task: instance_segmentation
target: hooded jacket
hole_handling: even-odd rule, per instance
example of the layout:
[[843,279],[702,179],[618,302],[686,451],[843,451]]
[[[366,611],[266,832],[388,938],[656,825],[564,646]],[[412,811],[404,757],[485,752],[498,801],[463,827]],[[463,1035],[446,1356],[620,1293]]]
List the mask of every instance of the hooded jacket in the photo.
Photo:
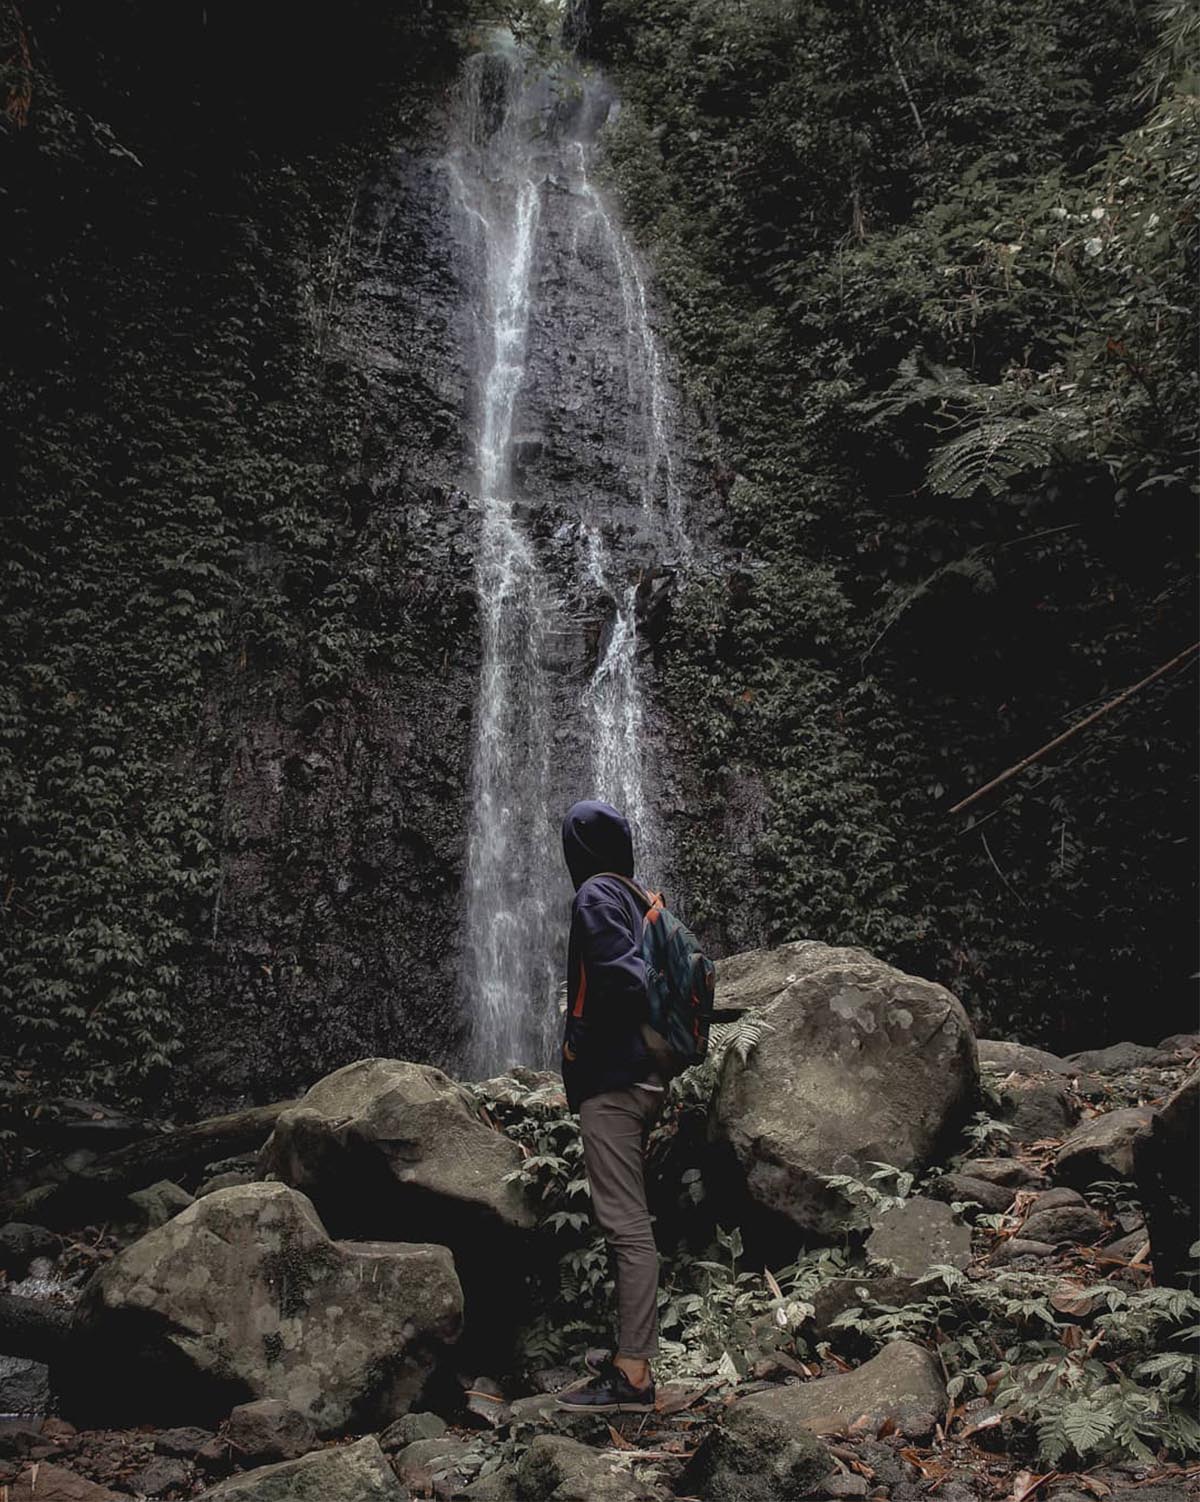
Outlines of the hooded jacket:
[[567,1010],[562,1049],[562,1073],[569,1106],[575,1112],[589,1096],[646,1081],[655,1072],[640,1031],[647,1016],[646,975],[640,947],[645,907],[625,883],[603,872],[634,878],[631,834],[627,821],[616,809],[603,802],[587,801],[574,804],[563,821],[562,836],[565,859],[577,893],[572,906],[567,965]]

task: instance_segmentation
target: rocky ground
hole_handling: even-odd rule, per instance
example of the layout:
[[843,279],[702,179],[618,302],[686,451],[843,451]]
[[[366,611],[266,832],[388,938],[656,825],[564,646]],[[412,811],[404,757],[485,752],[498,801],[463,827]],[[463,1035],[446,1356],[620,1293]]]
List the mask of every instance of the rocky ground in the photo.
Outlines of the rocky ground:
[[577,1130],[551,1077],[520,1074],[469,1086],[403,1060],[364,1060],[318,1082],[303,1099],[169,1131],[82,1103],[46,1103],[15,1157],[1,1229],[0,1496],[16,1499],[243,1498],[250,1502],[439,1498],[521,1502],[693,1498],[713,1502],[875,1498],[901,1502],[1175,1502],[1200,1493],[1200,1429],[1194,1417],[1196,1179],[1200,1036],[1177,1036],[1152,1049],[1124,1042],[1065,1060],[1019,1044],[976,1039],[950,993],[857,952],[804,943],[732,958],[721,967],[722,1004],[747,1008],[702,1072],[682,1082],[651,1146],[652,1188],[665,1263],[658,1406],[653,1416],[569,1417],[553,1395],[582,1377],[580,1346],[601,1335],[608,1290],[579,1179]]

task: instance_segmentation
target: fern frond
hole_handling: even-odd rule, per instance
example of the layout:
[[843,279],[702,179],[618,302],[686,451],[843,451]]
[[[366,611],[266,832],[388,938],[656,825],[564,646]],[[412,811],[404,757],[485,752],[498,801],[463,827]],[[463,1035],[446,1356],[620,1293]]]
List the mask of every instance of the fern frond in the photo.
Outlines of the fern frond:
[[1068,425],[1059,413],[1045,413],[1025,418],[1010,416],[988,419],[943,444],[932,457],[927,478],[932,490],[959,499],[968,499],[982,489],[992,496],[1001,496],[1011,481],[1027,472],[1046,469],[1061,455],[1068,438]]

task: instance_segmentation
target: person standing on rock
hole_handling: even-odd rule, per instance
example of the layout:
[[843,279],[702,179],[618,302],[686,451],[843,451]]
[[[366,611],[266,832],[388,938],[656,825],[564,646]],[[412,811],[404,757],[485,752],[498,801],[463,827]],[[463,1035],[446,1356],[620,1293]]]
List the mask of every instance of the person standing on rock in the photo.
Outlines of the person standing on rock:
[[575,889],[568,946],[568,1003],[562,1048],[562,1072],[568,1105],[579,1114],[593,1211],[615,1261],[619,1331],[615,1356],[589,1365],[595,1376],[585,1385],[558,1398],[560,1408],[598,1413],[653,1410],[656,1392],[649,1363],[657,1350],[658,1256],[645,1194],[644,1153],[645,1139],[662,1106],[665,1089],[643,1036],[648,999],[640,936],[648,903],[635,883],[630,825],[615,808],[601,801],[583,801],[568,809],[562,831],[564,855]]

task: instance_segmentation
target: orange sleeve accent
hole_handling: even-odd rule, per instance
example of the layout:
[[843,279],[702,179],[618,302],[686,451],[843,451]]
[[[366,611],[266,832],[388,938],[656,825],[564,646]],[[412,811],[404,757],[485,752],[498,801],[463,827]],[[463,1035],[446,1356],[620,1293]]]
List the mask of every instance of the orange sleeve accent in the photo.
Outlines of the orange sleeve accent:
[[580,982],[572,1010],[573,1017],[578,1018],[582,1016],[586,997],[587,983],[586,970],[581,961],[580,968]]

